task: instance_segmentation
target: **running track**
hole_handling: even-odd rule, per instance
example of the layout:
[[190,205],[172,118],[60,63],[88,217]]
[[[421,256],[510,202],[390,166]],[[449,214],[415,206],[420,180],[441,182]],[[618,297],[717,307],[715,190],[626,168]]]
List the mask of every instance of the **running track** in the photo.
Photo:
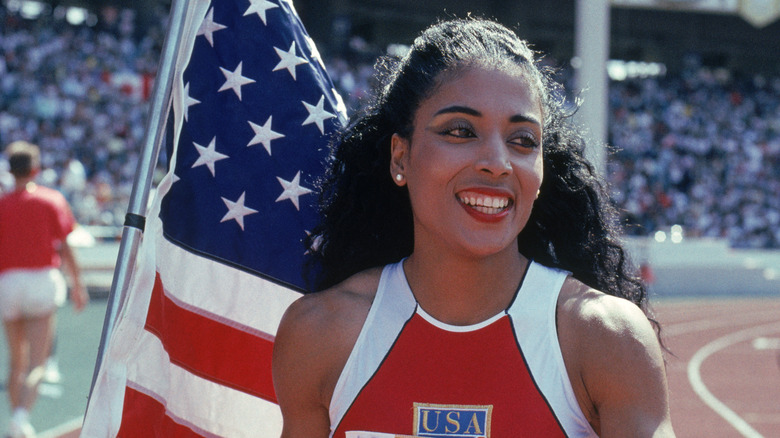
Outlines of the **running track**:
[[725,298],[657,300],[654,306],[656,316],[662,325],[662,338],[673,355],[666,356],[671,402],[672,421],[678,438],[719,437],[780,437],[780,298]]

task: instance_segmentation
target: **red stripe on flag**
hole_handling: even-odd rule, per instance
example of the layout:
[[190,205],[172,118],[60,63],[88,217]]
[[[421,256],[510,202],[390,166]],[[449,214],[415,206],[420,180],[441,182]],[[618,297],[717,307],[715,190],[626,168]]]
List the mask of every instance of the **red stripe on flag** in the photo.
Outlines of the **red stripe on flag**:
[[155,399],[130,387],[126,387],[122,419],[117,437],[127,438],[152,436],[178,438],[200,437],[202,436],[189,428],[174,421],[166,414],[165,406]]
[[183,308],[165,295],[163,283],[157,273],[148,312],[145,328],[160,339],[172,362],[194,374],[211,381],[261,398],[277,404],[271,374],[272,353],[274,337],[270,335],[266,337],[253,334]]

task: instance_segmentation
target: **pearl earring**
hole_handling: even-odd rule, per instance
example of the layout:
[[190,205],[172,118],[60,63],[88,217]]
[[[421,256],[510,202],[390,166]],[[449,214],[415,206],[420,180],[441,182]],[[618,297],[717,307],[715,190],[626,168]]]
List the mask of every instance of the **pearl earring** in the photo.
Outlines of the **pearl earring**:
[[397,182],[401,182],[403,179],[403,175],[401,174],[397,174],[395,178]]

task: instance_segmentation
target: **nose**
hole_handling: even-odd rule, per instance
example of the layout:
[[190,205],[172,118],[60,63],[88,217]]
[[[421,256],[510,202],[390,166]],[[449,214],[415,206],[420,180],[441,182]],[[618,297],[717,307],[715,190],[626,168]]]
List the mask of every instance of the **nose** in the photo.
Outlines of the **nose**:
[[508,149],[503,139],[498,135],[494,135],[485,139],[482,143],[479,149],[479,156],[476,164],[478,170],[496,176],[507,175],[513,172]]

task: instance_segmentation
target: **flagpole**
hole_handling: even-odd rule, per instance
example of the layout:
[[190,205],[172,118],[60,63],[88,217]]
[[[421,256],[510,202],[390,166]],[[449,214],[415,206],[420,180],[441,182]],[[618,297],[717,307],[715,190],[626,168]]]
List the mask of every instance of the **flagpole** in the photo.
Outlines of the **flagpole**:
[[112,333],[118,311],[124,301],[129,285],[145,223],[145,217],[152,180],[166,126],[166,121],[170,108],[170,99],[179,47],[181,43],[189,0],[173,0],[169,17],[169,24],[161,53],[160,61],[152,93],[140,161],[137,169],[129,203],[111,288],[109,292],[106,312],[90,390],[91,397],[107,345]]

